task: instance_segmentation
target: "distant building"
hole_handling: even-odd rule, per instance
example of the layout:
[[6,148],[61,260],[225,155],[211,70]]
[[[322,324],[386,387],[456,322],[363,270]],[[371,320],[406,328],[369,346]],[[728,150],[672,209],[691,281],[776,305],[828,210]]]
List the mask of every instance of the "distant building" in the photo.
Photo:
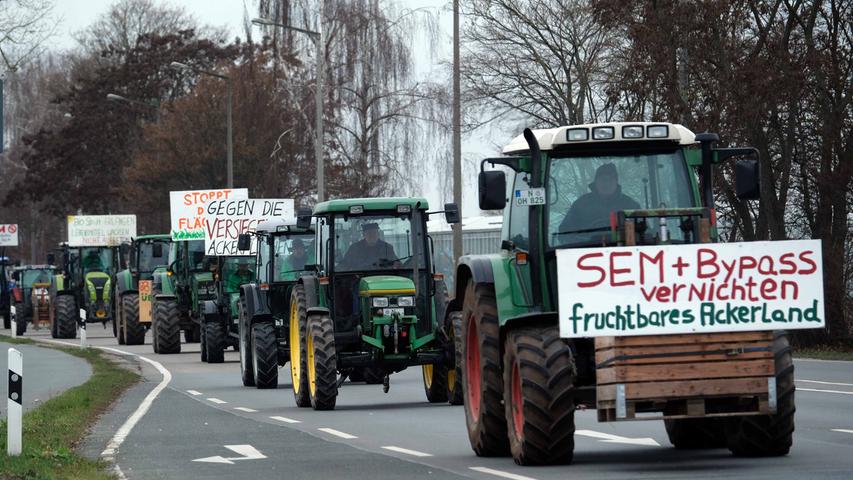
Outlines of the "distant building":
[[[500,251],[503,216],[476,216],[462,219],[463,239],[463,255],[496,253]],[[455,270],[453,262],[453,250],[452,231],[450,226],[444,222],[443,218],[437,217],[433,220],[429,221],[427,226],[429,234],[433,241],[436,272],[444,274],[446,283],[451,291],[451,297],[454,283],[453,275]]]

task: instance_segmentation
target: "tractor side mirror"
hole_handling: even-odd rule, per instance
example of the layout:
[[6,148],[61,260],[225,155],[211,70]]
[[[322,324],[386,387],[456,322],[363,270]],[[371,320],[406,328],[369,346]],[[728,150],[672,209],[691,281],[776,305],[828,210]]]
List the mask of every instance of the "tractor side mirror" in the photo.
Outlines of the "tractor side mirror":
[[740,160],[735,163],[735,187],[737,198],[744,200],[754,200],[760,198],[760,175],[759,162],[756,160]]
[[478,178],[479,208],[482,210],[499,210],[504,208],[506,204],[506,179],[503,171],[480,171]]
[[247,251],[251,249],[251,235],[244,233],[240,235],[239,233],[237,246],[238,250],[243,251]]
[[56,260],[55,255],[52,253],[48,253],[47,256],[47,263],[50,265],[54,265]]
[[458,205],[454,203],[448,203],[444,205],[445,220],[449,224],[455,224],[461,221],[459,209]]
[[311,209],[307,208],[300,208],[297,213],[297,221],[296,225],[298,229],[306,230],[310,228],[311,224],[311,217],[312,213]]
[[163,256],[164,252],[163,248],[163,244],[159,242],[155,242],[152,246],[152,256],[158,258],[164,257]]

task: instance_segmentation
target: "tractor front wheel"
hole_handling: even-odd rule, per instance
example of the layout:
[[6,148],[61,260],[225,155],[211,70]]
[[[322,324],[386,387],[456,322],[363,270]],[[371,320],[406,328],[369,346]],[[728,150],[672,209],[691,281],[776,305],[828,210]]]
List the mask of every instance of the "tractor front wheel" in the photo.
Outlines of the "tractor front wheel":
[[78,314],[74,298],[70,295],[61,295],[56,298],[56,309],[54,326],[52,330],[54,338],[73,339],[77,337],[77,330]]
[[[17,314],[18,318],[16,321],[16,336],[22,336],[26,332],[27,326],[27,321],[22,314]],[[21,304],[16,305],[16,312],[23,312],[25,307]]]
[[215,321],[211,321],[204,324],[202,328],[204,329],[202,333],[203,337],[202,347],[205,353],[207,363],[223,363],[226,337],[226,332],[225,327],[222,323]]
[[504,360],[504,401],[510,447],[514,461],[520,465],[570,464],[573,458],[575,425],[574,420],[575,407],[573,393],[576,371],[570,350],[560,337],[557,327],[520,329],[509,332],[505,347]]
[[464,401],[463,388],[462,384],[463,376],[463,353],[464,349],[462,343],[463,329],[461,312],[452,312],[447,316],[448,325],[446,326],[447,330],[450,335],[450,340],[454,350],[454,367],[448,370],[447,384],[448,390],[447,394],[448,402],[452,405],[462,405]]
[[444,365],[437,365],[430,364],[426,365],[422,365],[422,374],[425,393],[427,398],[430,403],[440,403],[447,402],[448,386],[448,368]]
[[252,325],[252,346],[251,353],[253,369],[253,373],[256,387],[260,389],[272,389],[277,388],[278,382],[278,347],[274,324],[270,322],[260,322]]
[[129,345],[139,345],[144,344],[145,332],[145,326],[139,322],[139,299],[138,294],[125,294],[121,299],[121,316],[122,320],[121,331],[123,339],[123,343]]
[[156,309],[156,316],[154,320],[153,336],[156,336],[156,353],[163,354],[175,354],[180,353],[181,349],[180,336],[180,320],[177,302],[173,300],[161,300],[155,301],[158,305]]
[[501,370],[500,341],[499,323],[494,290],[491,286],[477,285],[472,280],[467,284],[463,307],[462,317],[465,323],[463,343],[464,347],[463,380],[465,395],[464,400],[467,430],[472,448],[478,456],[506,456],[510,450],[503,401],[503,382]]
[[245,304],[242,298],[238,303],[238,329],[239,341],[240,365],[242,382],[244,386],[255,386],[255,382],[254,371],[252,363],[251,346],[251,331],[247,317]]
[[307,305],[303,284],[296,284],[292,291],[290,306],[289,331],[288,343],[290,355],[290,364],[292,380],[292,388],[295,402],[298,407],[311,407],[311,402],[309,391],[309,384],[306,361],[307,357],[306,347],[307,315],[306,311]]
[[306,361],[308,373],[310,402],[313,410],[334,410],[338,391],[337,384],[337,376],[336,355],[333,322],[327,313],[308,315],[307,324],[306,347]]

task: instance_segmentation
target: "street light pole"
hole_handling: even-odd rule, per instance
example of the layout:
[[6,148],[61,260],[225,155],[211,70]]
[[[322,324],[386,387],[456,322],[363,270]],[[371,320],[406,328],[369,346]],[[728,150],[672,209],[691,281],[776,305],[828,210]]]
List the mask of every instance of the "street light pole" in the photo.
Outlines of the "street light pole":
[[251,21],[255,24],[278,27],[306,34],[315,42],[316,52],[317,84],[315,90],[315,155],[318,202],[325,201],[324,165],[323,156],[324,123],[323,104],[323,94],[325,83],[325,35],[322,25],[322,17],[324,10],[324,0],[320,0],[320,13],[319,32],[308,30],[279,23],[266,18],[256,18]]
[[[453,62],[452,95],[452,119],[453,173],[453,200],[462,210],[462,191],[461,142],[460,70],[459,31],[459,0],[453,0]],[[462,221],[452,225],[452,237],[454,266],[458,261],[463,252]]]
[[233,93],[232,80],[230,76],[213,72],[197,69],[180,62],[171,62],[170,67],[176,69],[187,70],[221,79],[226,82],[227,98],[227,130],[226,134],[227,156],[227,188],[233,188],[233,151],[232,118],[232,109]]

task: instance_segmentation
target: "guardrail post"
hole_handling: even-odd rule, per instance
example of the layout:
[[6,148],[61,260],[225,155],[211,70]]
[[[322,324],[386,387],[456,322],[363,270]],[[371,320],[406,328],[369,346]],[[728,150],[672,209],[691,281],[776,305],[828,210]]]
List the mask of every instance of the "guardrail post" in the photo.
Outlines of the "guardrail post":
[[10,306],[10,317],[11,332],[12,338],[17,338],[17,315],[15,306]]
[[85,309],[81,308],[79,311],[80,323],[79,321],[80,339],[80,343],[81,347],[86,347],[86,319],[87,315]]

